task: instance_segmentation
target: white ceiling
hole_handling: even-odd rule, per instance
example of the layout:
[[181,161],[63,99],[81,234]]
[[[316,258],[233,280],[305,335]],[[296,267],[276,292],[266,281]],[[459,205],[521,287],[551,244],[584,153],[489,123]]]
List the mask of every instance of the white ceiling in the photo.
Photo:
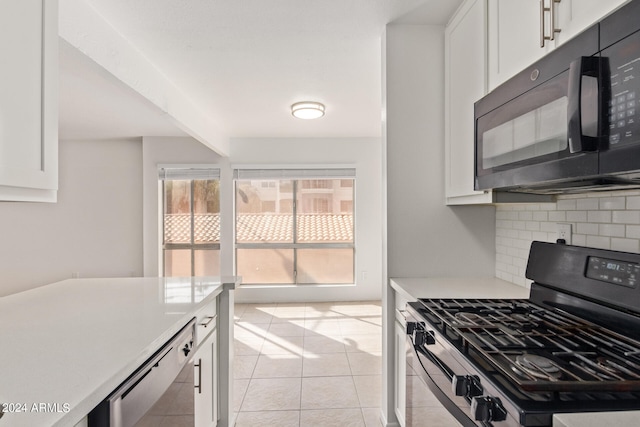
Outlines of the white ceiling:
[[173,122],[168,116],[142,96],[116,79],[99,65],[60,38],[59,45],[59,78],[60,82],[59,95],[59,139],[111,139],[146,136],[187,136]]
[[[126,39],[195,105],[230,137],[378,137],[381,131],[381,37],[386,23],[421,24],[444,24],[462,0],[84,0],[118,33]],[[76,49],[61,39],[60,54],[60,139],[111,138],[151,135],[184,136],[169,116]],[[292,118],[289,105],[302,100],[320,101],[326,105],[326,116],[313,122]]]

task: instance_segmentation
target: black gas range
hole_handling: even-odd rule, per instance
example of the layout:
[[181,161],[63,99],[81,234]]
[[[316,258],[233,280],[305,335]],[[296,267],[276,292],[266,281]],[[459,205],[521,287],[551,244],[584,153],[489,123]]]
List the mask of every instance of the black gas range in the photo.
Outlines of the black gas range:
[[636,254],[539,242],[532,242],[526,276],[533,281],[529,299],[422,299],[407,306],[407,332],[410,345],[409,363],[454,417],[464,426],[551,426],[553,414],[597,411],[640,410],[640,254]]

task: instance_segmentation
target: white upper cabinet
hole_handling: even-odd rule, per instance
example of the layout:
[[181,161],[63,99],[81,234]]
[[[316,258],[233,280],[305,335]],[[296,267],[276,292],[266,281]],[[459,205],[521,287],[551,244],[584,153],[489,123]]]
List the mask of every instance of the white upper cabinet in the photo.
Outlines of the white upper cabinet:
[[474,191],[474,102],[486,94],[486,0],[467,0],[461,6],[445,29],[445,192],[447,204],[491,203],[491,193]]
[[58,181],[58,71],[58,27],[57,0],[0,1],[0,51],[4,57],[0,70],[0,200],[56,202]]
[[488,68],[489,78],[489,90],[493,89],[563,43],[570,39],[628,0],[488,0],[488,24],[489,64]]
[[[541,0],[488,0],[488,24],[489,62],[488,66],[489,78],[489,90],[493,89],[546,54],[551,50],[552,45],[549,41],[545,41],[545,46],[541,47]],[[546,18],[545,34],[549,35],[548,18]],[[543,0],[548,3],[552,0]],[[557,9],[557,3],[553,6]],[[545,17],[550,16],[546,12]]]
[[560,26],[561,32],[557,34],[557,45],[563,43],[598,21],[603,17],[629,0],[562,0],[557,6],[557,18]]

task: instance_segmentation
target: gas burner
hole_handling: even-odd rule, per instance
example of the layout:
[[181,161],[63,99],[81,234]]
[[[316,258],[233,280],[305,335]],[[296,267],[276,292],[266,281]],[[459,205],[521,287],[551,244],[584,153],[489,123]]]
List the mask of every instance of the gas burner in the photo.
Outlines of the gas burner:
[[517,363],[512,368],[516,373],[522,376],[524,372],[537,378],[553,381],[560,379],[562,376],[562,372],[554,362],[545,357],[526,353],[516,357],[515,362]]

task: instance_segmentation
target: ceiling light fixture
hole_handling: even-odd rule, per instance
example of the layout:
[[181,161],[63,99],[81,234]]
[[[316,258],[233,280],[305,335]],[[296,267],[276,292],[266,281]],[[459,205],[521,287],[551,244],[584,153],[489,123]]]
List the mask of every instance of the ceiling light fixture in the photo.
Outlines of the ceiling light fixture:
[[292,115],[297,118],[304,119],[315,119],[319,118],[323,116],[325,111],[325,106],[319,102],[305,101],[296,103],[291,106]]

